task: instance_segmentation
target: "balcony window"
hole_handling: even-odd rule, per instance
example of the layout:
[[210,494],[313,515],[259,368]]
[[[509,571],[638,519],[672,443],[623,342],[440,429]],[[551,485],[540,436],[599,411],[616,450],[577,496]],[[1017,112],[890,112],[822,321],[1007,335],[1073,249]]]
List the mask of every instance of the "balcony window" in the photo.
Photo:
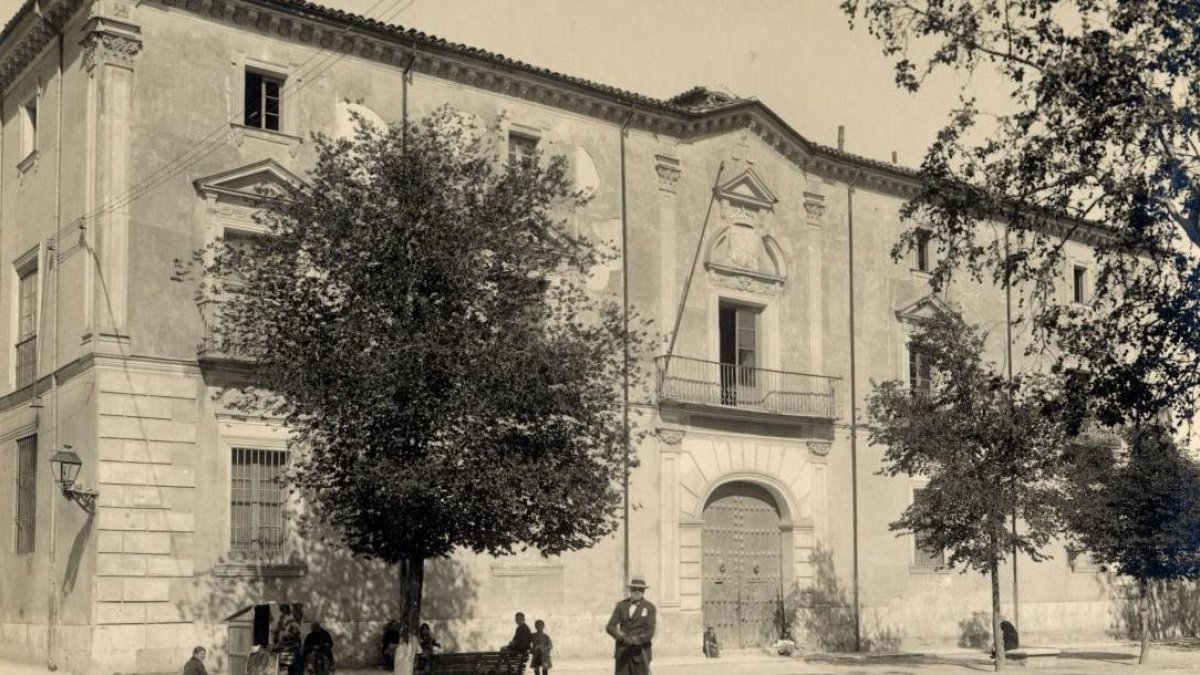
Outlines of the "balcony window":
[[722,403],[735,406],[739,398],[748,399],[757,398],[755,394],[759,347],[758,341],[760,310],[748,306],[722,302],[719,306],[719,357],[721,368]]

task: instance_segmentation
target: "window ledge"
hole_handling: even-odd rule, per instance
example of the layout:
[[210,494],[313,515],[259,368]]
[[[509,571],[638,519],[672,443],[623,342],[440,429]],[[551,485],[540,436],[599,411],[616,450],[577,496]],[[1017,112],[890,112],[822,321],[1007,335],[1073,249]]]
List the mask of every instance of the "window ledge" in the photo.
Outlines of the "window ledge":
[[932,575],[944,575],[952,573],[953,570],[946,567],[940,567],[936,568],[914,565],[909,565],[909,574]]
[[219,563],[213,567],[213,575],[217,577],[230,578],[242,578],[246,577],[263,578],[271,577],[294,578],[306,576],[308,571],[307,564],[303,563],[236,562]]
[[913,276],[917,278],[923,279],[927,279],[931,278],[931,272],[913,268],[909,270]]
[[249,137],[291,147],[296,147],[304,140],[300,137],[277,131],[231,122],[230,125],[235,135],[235,142],[240,146],[243,137]]
[[36,150],[32,151],[23,159],[17,164],[17,168],[18,172],[23,174],[28,172],[37,167],[39,156],[39,154]]

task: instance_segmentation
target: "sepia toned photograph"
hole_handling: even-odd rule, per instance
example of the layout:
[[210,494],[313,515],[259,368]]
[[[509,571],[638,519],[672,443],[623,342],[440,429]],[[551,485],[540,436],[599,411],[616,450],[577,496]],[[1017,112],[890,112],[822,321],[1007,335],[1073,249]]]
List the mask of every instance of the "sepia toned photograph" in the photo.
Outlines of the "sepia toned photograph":
[[0,0],[0,532],[0,675],[944,675],[1009,670],[1082,675],[1200,673],[1200,152],[1200,1],[1186,0]]

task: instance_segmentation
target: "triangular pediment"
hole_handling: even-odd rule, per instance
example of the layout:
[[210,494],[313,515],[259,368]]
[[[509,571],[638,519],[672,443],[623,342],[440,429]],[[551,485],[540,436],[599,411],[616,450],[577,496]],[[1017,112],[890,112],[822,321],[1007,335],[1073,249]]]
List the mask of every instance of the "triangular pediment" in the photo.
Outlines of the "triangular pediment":
[[269,158],[257,162],[199,179],[194,181],[197,191],[206,196],[222,196],[253,200],[262,199],[264,194],[281,194],[287,189],[302,185],[303,181],[293,173],[274,160]]
[[773,193],[752,169],[747,169],[717,188],[718,195],[733,202],[751,205],[762,208],[771,208],[778,200]]
[[912,323],[919,323],[931,319],[936,316],[955,313],[953,308],[935,294],[929,294],[917,300],[895,310],[897,318],[903,322]]

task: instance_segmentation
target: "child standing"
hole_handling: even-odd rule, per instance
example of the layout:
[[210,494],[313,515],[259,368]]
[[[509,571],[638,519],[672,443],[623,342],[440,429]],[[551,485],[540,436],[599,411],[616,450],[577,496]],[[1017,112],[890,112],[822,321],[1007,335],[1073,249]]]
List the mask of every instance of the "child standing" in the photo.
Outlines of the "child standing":
[[552,665],[551,657],[552,643],[550,636],[544,632],[545,622],[539,619],[535,623],[535,632],[532,637],[532,643],[531,647],[532,657],[530,665],[533,669],[534,675],[547,675]]

